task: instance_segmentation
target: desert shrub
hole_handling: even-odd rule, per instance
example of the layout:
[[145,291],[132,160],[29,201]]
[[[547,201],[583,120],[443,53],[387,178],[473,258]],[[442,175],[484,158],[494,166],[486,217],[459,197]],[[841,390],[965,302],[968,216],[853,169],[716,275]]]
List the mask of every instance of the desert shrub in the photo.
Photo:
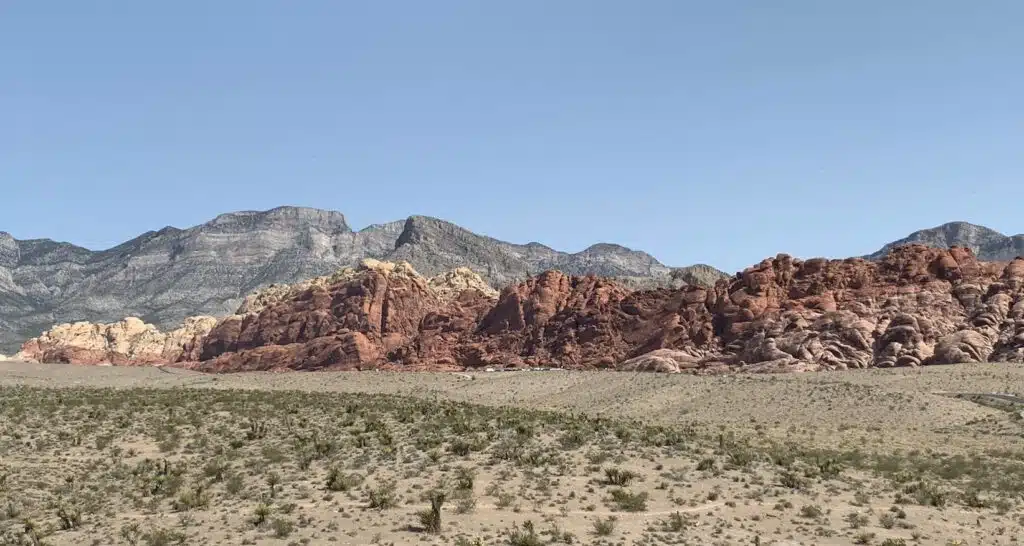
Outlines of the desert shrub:
[[804,489],[807,485],[807,479],[794,472],[786,470],[779,474],[779,483],[784,487],[792,489]]
[[610,516],[607,518],[598,518],[593,521],[593,531],[596,536],[610,536],[614,531],[616,526],[617,520],[614,516]]
[[856,512],[850,512],[845,518],[851,529],[857,529],[867,525],[870,521],[867,515]]
[[226,491],[231,495],[237,495],[242,492],[245,486],[244,479],[240,474],[233,474],[226,480],[225,487]]
[[836,459],[832,457],[818,457],[815,461],[820,477],[827,479],[833,479],[837,477],[841,474],[842,468],[841,463]]
[[473,513],[476,509],[476,500],[472,496],[469,496],[458,499],[455,506],[456,506],[455,510],[457,514],[468,514]]
[[143,536],[140,526],[138,522],[129,522],[122,526],[119,531],[119,536],[131,546],[135,546],[142,540]]
[[977,490],[972,488],[963,492],[961,496],[961,501],[965,506],[973,508],[988,508],[991,503],[985,499],[982,498]]
[[739,445],[733,445],[728,448],[727,459],[729,465],[735,468],[744,468],[750,465],[755,460],[755,456],[754,452],[745,446]]
[[871,532],[863,532],[858,534],[853,537],[853,544],[862,545],[870,545],[875,538],[876,534]]
[[274,536],[278,538],[286,538],[294,531],[295,525],[289,520],[282,518],[274,518],[271,523],[271,527],[273,531]]
[[544,546],[544,541],[537,533],[531,520],[527,520],[520,526],[515,524],[509,529],[504,532],[507,546]]
[[80,508],[76,506],[70,506],[63,504],[57,508],[57,516],[59,520],[60,528],[63,530],[71,530],[80,527],[82,522],[82,512]]
[[507,438],[497,444],[493,447],[493,456],[499,460],[508,461],[518,461],[525,451],[525,442],[518,437],[513,438]]
[[819,507],[815,505],[806,505],[801,508],[799,512],[800,516],[810,519],[817,519],[823,515],[823,510]]
[[286,460],[286,455],[281,449],[275,446],[266,446],[260,451],[267,463],[274,464],[280,464]]
[[261,527],[266,523],[272,511],[270,506],[264,503],[261,503],[255,507],[252,515],[249,521],[255,527]]
[[472,445],[467,441],[461,438],[457,438],[448,445],[448,451],[456,455],[464,457],[469,455],[472,451]]
[[203,472],[204,476],[216,482],[222,481],[229,467],[227,461],[219,457],[211,460],[204,465]]
[[397,507],[399,502],[399,498],[397,492],[396,483],[392,481],[382,483],[368,492],[369,502],[369,507],[381,511]]
[[506,508],[512,505],[516,498],[515,496],[506,492],[502,492],[498,491],[496,495],[496,499],[495,504],[497,508]]
[[143,535],[142,539],[146,546],[174,546],[186,544],[187,536],[183,533],[173,530],[158,528],[148,532]]
[[604,469],[605,478],[604,482],[608,485],[623,487],[627,486],[639,476],[635,473],[630,471],[612,467]]
[[930,483],[920,481],[909,484],[903,488],[903,492],[909,495],[918,504],[925,506],[931,506],[940,508],[946,506],[947,497],[946,493]]
[[455,474],[455,483],[454,483],[456,490],[463,491],[472,491],[474,487],[476,473],[474,469],[466,467],[457,467]]
[[315,432],[311,440],[313,454],[320,459],[328,457],[337,450],[337,441],[333,438],[327,437],[323,437],[316,433]]
[[879,524],[882,528],[887,529],[891,529],[895,526],[896,522],[896,515],[890,512],[886,512],[879,515]]
[[633,493],[622,489],[615,489],[610,492],[612,501],[617,509],[626,512],[645,512],[647,508],[648,492]]
[[248,423],[248,427],[246,433],[246,438],[251,441],[265,438],[268,432],[269,426],[265,420],[260,419],[250,418]]
[[562,449],[568,451],[573,451],[585,445],[588,439],[586,434],[580,429],[575,428],[566,432],[559,437],[558,442]]
[[679,533],[692,526],[695,524],[694,520],[692,516],[684,515],[679,512],[674,512],[668,516],[665,520],[662,520],[660,526],[662,531]]
[[96,449],[101,451],[105,449],[112,443],[113,439],[113,435],[108,434],[104,435],[98,435],[95,439],[95,445]]
[[326,480],[326,487],[328,491],[346,492],[358,486],[362,482],[363,478],[360,474],[344,474],[341,469],[337,467],[332,467],[328,472]]
[[188,511],[196,509],[202,509],[208,507],[210,500],[210,495],[201,484],[197,485],[182,492],[179,496],[173,503],[174,510],[179,511]]

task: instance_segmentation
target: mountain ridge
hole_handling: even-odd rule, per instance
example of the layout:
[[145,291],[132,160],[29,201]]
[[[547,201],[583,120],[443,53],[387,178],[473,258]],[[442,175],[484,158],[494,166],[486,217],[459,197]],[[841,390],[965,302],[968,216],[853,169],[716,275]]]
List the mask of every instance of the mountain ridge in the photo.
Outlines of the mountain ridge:
[[1019,256],[1024,256],[1024,234],[1013,235],[1009,236],[988,227],[963,221],[952,221],[930,228],[916,231],[905,237],[887,244],[877,251],[864,257],[873,260],[882,259],[893,247],[916,243],[932,247],[945,248],[960,246],[971,249],[981,261],[1009,261]]
[[538,243],[516,244],[481,235],[441,219],[419,215],[353,230],[342,213],[305,207],[282,206],[264,211],[240,211],[221,214],[207,222],[187,228],[169,226],[147,232],[108,249],[91,250],[73,244],[45,239],[20,240],[0,231],[0,353],[56,323],[83,320],[94,322],[113,321],[132,314],[163,328],[172,327],[186,317],[199,314],[222,315],[232,312],[247,294],[270,283],[290,283],[330,273],[366,258],[407,261],[430,276],[457,267],[468,267],[482,275],[492,286],[499,287],[552,268],[576,274],[591,273],[615,277],[631,287],[646,287],[685,282],[713,282],[726,274],[713,270],[678,268],[689,274],[672,276],[673,270],[647,253],[608,243],[598,243],[578,253],[561,252]]
[[[613,243],[597,242],[576,253],[563,252],[534,241],[523,244],[512,243],[476,233],[441,219],[419,214],[354,230],[341,212],[304,207],[284,206],[262,211],[239,211],[220,214],[207,222],[186,228],[164,226],[104,250],[91,250],[71,243],[42,239],[19,240],[0,230],[0,352],[15,350],[20,342],[57,323],[79,321],[108,322],[135,315],[164,329],[175,326],[188,315],[229,315],[247,294],[269,284],[293,282],[328,274],[367,258],[391,261],[407,261],[428,276],[460,267],[469,267],[497,289],[551,269],[572,275],[593,274],[614,279],[632,290],[691,284],[709,286],[729,275],[705,263],[671,268],[647,253]],[[935,247],[965,246],[984,261],[1008,261],[1024,253],[1024,235],[1007,236],[984,226],[958,221],[914,232],[864,257],[877,262],[896,246],[914,243]]]

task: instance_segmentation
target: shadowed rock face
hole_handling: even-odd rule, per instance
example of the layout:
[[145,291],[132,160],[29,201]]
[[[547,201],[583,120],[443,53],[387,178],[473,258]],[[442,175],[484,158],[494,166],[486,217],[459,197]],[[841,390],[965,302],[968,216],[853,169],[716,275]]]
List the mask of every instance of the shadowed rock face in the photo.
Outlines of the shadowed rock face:
[[247,294],[272,284],[292,283],[333,272],[366,258],[407,261],[424,274],[433,275],[464,267],[482,276],[491,286],[500,287],[552,268],[576,274],[593,273],[621,278],[638,286],[678,285],[683,282],[713,282],[725,275],[701,269],[672,277],[672,271],[647,254],[612,245],[598,245],[572,255],[537,244],[517,245],[482,236],[441,220],[420,216],[352,231],[341,213],[306,208],[282,207],[268,211],[227,213],[209,222],[184,230],[170,227],[147,233],[109,250],[95,252],[77,246],[45,240],[18,240],[0,231],[0,351],[12,351],[26,339],[59,322],[115,322],[126,316],[135,316],[164,329],[176,327],[187,315],[227,315],[236,309]]
[[442,274],[427,280],[409,265],[369,262],[323,282],[306,282],[221,321],[207,334],[182,350],[177,364],[209,371],[356,369],[374,368],[447,370],[515,366],[549,366],[579,369],[609,368],[712,373],[727,371],[778,372],[923,365],[987,361],[1024,361],[1024,258],[1007,263],[979,261],[969,249],[955,247],[947,250],[914,245],[894,249],[884,260],[799,260],[780,254],[713,286],[633,291],[607,279],[550,271],[505,288],[498,296],[481,288],[482,281]]

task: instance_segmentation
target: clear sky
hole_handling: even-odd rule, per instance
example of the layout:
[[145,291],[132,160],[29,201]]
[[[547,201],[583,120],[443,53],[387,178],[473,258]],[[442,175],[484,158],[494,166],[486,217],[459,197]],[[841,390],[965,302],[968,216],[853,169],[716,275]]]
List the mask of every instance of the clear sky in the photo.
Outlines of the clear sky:
[[29,0],[0,2],[0,227],[19,238],[48,237],[102,249],[154,228],[199,224],[222,212],[293,204],[343,211],[355,228],[417,214],[441,217],[481,233],[516,242],[538,241],[571,252],[603,240],[645,250],[672,266],[702,261],[733,271],[783,251],[802,257],[864,254],[914,230],[954,220],[974,221],[1007,233],[1024,232],[1024,1],[866,0],[645,0],[387,1],[301,0],[137,1]]

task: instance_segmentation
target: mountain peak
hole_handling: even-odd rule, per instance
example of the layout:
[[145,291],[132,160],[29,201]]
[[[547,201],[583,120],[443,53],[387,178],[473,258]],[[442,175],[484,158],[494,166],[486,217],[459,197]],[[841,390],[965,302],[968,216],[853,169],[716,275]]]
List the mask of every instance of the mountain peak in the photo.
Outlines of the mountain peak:
[[5,267],[12,268],[16,266],[20,260],[20,249],[17,241],[7,232],[0,231],[0,267]]
[[645,253],[614,243],[597,243],[591,245],[579,253],[612,253],[625,254],[636,253],[645,254]]
[[314,226],[332,232],[352,232],[343,214],[339,212],[306,207],[288,206],[282,206],[263,211],[246,210],[221,214],[197,228],[213,228],[219,231],[237,229],[247,230],[260,226],[279,226],[284,227],[305,225]]
[[395,243],[395,248],[398,249],[405,245],[424,244],[438,244],[449,242],[473,240],[497,241],[484,235],[479,235],[448,221],[433,217],[420,215],[412,215],[407,218],[401,233]]
[[978,225],[963,221],[954,221],[932,228],[918,231],[910,236],[926,239],[934,234],[939,234],[947,239],[947,246],[951,246],[954,244],[961,244],[965,242],[981,242],[1006,237],[1001,233],[984,226]]
[[988,261],[1008,261],[1024,253],[1024,237],[1018,236],[1009,237],[999,232],[987,227],[963,221],[953,221],[931,228],[916,231],[903,238],[888,244],[867,257],[873,260],[883,259],[893,248],[908,244],[923,244],[927,246],[946,248],[953,246],[969,247],[980,259]]

